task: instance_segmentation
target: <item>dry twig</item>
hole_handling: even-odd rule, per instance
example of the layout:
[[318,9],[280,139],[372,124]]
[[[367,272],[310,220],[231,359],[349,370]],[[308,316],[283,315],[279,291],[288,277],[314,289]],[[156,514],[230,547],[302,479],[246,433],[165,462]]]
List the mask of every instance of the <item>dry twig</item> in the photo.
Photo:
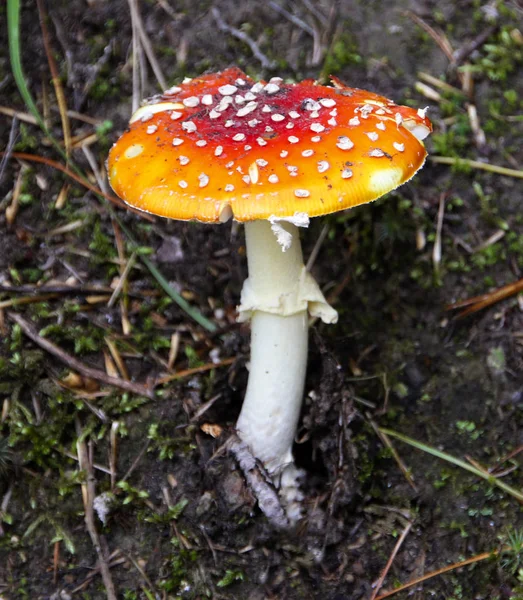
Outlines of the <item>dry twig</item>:
[[375,588],[370,600],[376,600],[377,595],[382,586],[385,579],[399,550],[411,529],[413,524],[412,522],[408,522],[397,542],[387,562],[387,563],[375,585]]
[[77,423],[78,434],[77,449],[80,469],[86,473],[86,482],[82,484],[82,493],[84,504],[86,526],[97,555],[102,578],[106,591],[108,600],[117,600],[117,596],[116,592],[105,553],[102,547],[101,540],[96,528],[94,516],[94,508],[93,504],[96,496],[96,481],[92,464],[86,442],[81,436],[81,431],[78,420]]
[[42,348],[57,358],[73,370],[78,372],[84,376],[89,377],[102,383],[139,395],[152,399],[155,397],[154,389],[145,386],[141,384],[109,376],[104,372],[94,368],[88,367],[78,360],[64,351],[53,343],[39,335],[34,327],[20,315],[13,313],[8,313],[8,318],[17,323],[25,334],[34,342]]
[[260,49],[254,40],[246,33],[236,28],[229,25],[224,21],[218,8],[214,7],[211,10],[213,16],[220,30],[229,34],[247,44],[253,54],[260,62],[263,68],[267,69],[271,69],[275,68],[276,64],[275,62],[270,60]]

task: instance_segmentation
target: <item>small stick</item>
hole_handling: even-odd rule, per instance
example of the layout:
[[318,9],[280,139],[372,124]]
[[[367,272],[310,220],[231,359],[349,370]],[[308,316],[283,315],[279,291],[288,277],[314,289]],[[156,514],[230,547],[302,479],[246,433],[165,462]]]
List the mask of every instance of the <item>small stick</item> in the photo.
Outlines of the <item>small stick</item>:
[[468,167],[486,171],[506,176],[523,179],[523,170],[512,169],[478,161],[466,159],[441,156],[429,156],[429,160],[437,164],[456,165],[463,165]]
[[140,451],[138,455],[135,459],[130,467],[121,480],[123,482],[127,480],[137,466],[147,450],[150,444],[150,440],[147,440],[147,441],[143,447]]
[[153,399],[155,396],[154,389],[149,388],[141,384],[109,376],[102,371],[87,366],[48,340],[39,335],[34,327],[20,315],[13,313],[8,313],[8,318],[17,323],[25,334],[34,342],[42,348],[57,358],[72,369],[86,376],[111,386]]
[[133,23],[133,28],[137,33],[141,44],[148,59],[157,80],[163,91],[168,87],[163,73],[154,53],[152,45],[146,33],[138,7],[137,0],[129,0],[131,14],[131,18]]
[[57,583],[58,570],[60,554],[60,540],[56,541],[54,545],[53,562],[53,584],[56,585]]
[[173,367],[177,357],[180,343],[180,333],[177,331],[172,334],[171,339],[169,354],[167,365],[168,370],[171,371]]
[[109,462],[110,466],[111,488],[114,492],[116,485],[117,470],[118,448],[118,430],[120,426],[120,421],[113,421],[110,432],[110,457]]
[[455,317],[460,319],[509,297],[523,291],[523,279],[520,280],[502,287],[493,292],[477,296],[460,301],[454,303],[446,306],[444,310],[453,310],[461,308],[466,308]]
[[224,21],[219,10],[214,6],[211,11],[216,22],[220,30],[230,34],[248,45],[252,53],[260,62],[263,68],[268,69],[272,69],[276,66],[274,62],[269,59],[266,55],[262,53],[255,41],[248,35],[244,32],[229,25]]
[[52,78],[52,82],[56,97],[62,124],[62,129],[64,137],[65,150],[68,161],[71,153],[71,131],[70,122],[67,113],[67,107],[66,100],[61,81],[58,69],[51,46],[49,33],[46,21],[47,15],[45,9],[43,0],[37,0],[37,4],[44,48]]
[[18,129],[18,120],[17,116],[14,116],[12,121],[8,140],[6,149],[4,153],[0,162],[0,183],[2,182],[4,173],[17,139]]
[[52,293],[49,294],[45,294],[34,296],[29,296],[18,298],[13,298],[4,301],[0,301],[0,309],[9,308],[15,306],[41,302],[51,299],[56,298],[58,294]]
[[437,218],[436,236],[434,244],[432,256],[434,268],[436,275],[439,271],[442,254],[442,243],[441,239],[442,233],[443,222],[445,207],[445,193],[441,193],[439,202],[439,206]]
[[124,269],[119,278],[118,283],[108,303],[108,307],[112,307],[116,301],[126,284],[129,273],[134,265],[136,257],[136,253],[133,253],[129,259]]
[[312,37],[316,36],[315,35],[314,29],[307,23],[300,18],[294,15],[285,9],[273,0],[269,0],[268,4],[272,9],[292,23],[307,33]]
[[[14,152],[9,157],[21,160],[25,160],[32,162],[42,163],[62,172],[75,181],[90,191],[97,195],[102,196],[107,200],[119,207],[131,211],[145,219],[154,222],[154,218],[136,209],[127,205],[117,197],[105,194],[95,186],[91,184],[85,179],[77,175],[67,167],[55,161],[42,156],[36,155],[30,153]],[[0,150],[0,156],[4,157],[7,153]]]
[[231,357],[222,361],[218,363],[208,363],[199,367],[191,368],[180,371],[171,375],[166,376],[158,380],[157,383],[158,385],[162,385],[174,380],[186,377],[195,374],[200,373],[217,368],[230,365],[234,363],[236,359],[235,357]]
[[412,475],[401,458],[398,452],[392,444],[389,437],[383,432],[379,428],[372,418],[367,413],[367,417],[373,429],[378,436],[382,442],[391,452],[405,478],[414,491],[419,492],[416,486]]
[[[78,436],[77,449],[80,469],[86,472],[87,480],[82,486],[82,492],[84,503],[86,527],[98,557],[101,575],[106,591],[108,600],[117,600],[117,596],[116,592],[108,564],[102,548],[100,537],[97,531],[95,523],[93,503],[96,495],[96,481],[86,442],[80,437],[81,429]],[[80,429],[79,424],[77,420],[77,428]]]
[[374,599],[375,600],[383,600],[400,592],[410,588],[434,577],[443,574],[487,559],[500,554],[500,550],[495,550],[490,552],[486,552],[475,556],[465,560],[442,568],[415,579],[390,591],[384,593]]
[[6,221],[9,228],[12,226],[16,218],[18,212],[21,189],[25,168],[22,166],[19,171],[13,190],[12,199],[10,205],[6,208],[5,213]]
[[29,113],[19,111],[6,106],[0,106],[0,114],[3,114],[8,117],[13,119],[15,123],[17,120],[22,121],[29,124],[33,125],[37,125],[36,119]]
[[324,225],[310,255],[306,265],[306,271],[310,272],[316,260],[322,245],[329,231],[329,225]]
[[376,586],[370,600],[376,600],[377,595],[382,586],[384,581],[393,562],[398,552],[409,532],[412,527],[413,523],[409,522],[404,529],[395,546],[388,560],[386,565],[381,574],[376,584]]

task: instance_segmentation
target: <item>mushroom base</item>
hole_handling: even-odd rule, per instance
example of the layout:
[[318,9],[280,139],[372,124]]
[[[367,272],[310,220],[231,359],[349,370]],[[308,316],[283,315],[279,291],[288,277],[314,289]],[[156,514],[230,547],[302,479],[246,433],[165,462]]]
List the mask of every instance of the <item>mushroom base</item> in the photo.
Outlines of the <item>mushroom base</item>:
[[289,316],[282,316],[255,310],[252,316],[251,327],[251,356],[249,380],[244,401],[237,425],[238,433],[241,439],[246,442],[255,456],[262,461],[270,473],[276,473],[293,462],[292,447],[302,402],[306,370],[308,343],[308,315],[306,310]]

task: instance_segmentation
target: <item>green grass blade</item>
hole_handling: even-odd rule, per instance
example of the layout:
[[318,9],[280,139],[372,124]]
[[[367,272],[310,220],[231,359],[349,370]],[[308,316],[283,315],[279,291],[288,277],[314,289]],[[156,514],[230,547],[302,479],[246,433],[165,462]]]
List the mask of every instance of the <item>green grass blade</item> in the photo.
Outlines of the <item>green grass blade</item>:
[[479,477],[488,481],[490,485],[498,487],[514,497],[521,502],[523,502],[523,493],[508,485],[499,479],[482,470],[478,469],[469,463],[409,437],[391,430],[384,428],[379,428],[379,431],[389,436],[397,439],[416,448],[470,472]]
[[[172,287],[152,261],[147,256],[139,255],[140,259],[150,272],[162,288],[173,301],[194,320],[208,331],[213,332],[217,330],[217,326],[203,315],[200,311],[192,306]],[[138,244],[126,226],[115,216],[120,227],[136,250]]]
[[140,256],[140,258],[146,266],[162,288],[180,307],[184,311],[203,327],[210,332],[213,332],[217,330],[217,326],[203,315],[198,310],[193,307],[175,290],[172,287],[162,274],[150,260],[145,256]]

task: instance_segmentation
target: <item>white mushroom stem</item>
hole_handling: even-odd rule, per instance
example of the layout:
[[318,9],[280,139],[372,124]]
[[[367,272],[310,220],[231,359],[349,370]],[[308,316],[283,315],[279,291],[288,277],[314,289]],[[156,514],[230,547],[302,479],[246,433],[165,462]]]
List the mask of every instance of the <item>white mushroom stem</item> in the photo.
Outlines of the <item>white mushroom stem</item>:
[[278,472],[285,466],[292,463],[292,448],[302,401],[306,370],[308,343],[308,312],[319,316],[329,323],[335,321],[338,315],[326,302],[316,283],[304,267],[298,228],[291,223],[283,222],[279,224],[292,238],[292,244],[284,252],[268,222],[256,221],[245,224],[249,277],[243,286],[239,320],[252,319],[250,372],[246,395],[237,425],[239,435],[272,474]]

